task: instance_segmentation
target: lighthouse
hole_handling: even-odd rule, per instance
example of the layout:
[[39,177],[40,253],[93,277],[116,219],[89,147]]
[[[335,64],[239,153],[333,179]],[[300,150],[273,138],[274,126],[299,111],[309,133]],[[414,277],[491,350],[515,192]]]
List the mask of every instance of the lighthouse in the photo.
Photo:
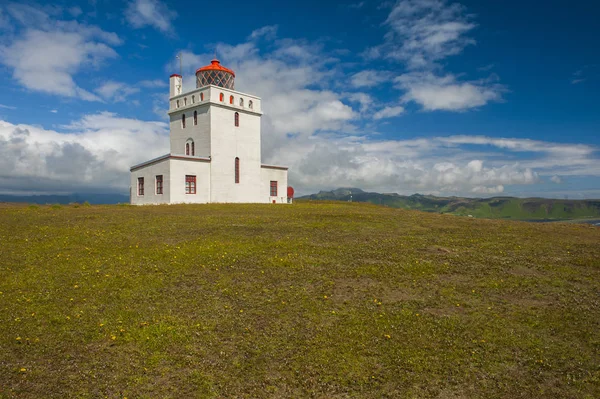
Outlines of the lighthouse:
[[287,167],[263,164],[261,160],[261,119],[262,115],[261,98],[235,90],[235,72],[223,66],[218,59],[213,59],[210,64],[196,70],[196,88],[184,93],[182,75],[172,74],[169,79],[169,97],[170,153],[131,167],[131,204],[216,203],[287,203]]

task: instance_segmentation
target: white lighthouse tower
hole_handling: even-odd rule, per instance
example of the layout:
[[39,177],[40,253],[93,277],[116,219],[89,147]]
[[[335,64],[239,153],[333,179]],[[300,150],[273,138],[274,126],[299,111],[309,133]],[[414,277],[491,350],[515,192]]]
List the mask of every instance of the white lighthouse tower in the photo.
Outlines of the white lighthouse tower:
[[235,91],[235,72],[222,66],[216,58],[211,64],[198,69],[196,73],[196,89],[183,93],[182,76],[175,74],[170,76],[170,104],[168,113],[170,118],[170,153],[131,167],[131,204],[191,203],[287,203],[287,167],[261,164],[261,98]]

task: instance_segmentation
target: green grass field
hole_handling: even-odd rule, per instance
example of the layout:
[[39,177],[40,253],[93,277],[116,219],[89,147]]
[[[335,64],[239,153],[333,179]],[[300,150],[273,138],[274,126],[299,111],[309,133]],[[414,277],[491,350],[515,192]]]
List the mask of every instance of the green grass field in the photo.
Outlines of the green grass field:
[[0,206],[0,398],[527,398],[600,398],[600,228],[569,224],[541,224],[465,218],[354,203],[311,203],[288,206],[259,205],[115,206]]

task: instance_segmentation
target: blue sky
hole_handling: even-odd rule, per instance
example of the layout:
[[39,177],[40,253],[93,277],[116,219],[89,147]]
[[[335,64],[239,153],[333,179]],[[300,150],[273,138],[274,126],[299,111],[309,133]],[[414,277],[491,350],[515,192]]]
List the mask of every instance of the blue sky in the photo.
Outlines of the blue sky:
[[0,6],[0,174],[0,193],[60,193],[91,191],[128,192],[128,166],[168,152],[167,101],[169,75],[180,70],[175,55],[183,53],[184,87],[192,88],[194,70],[209,63],[215,52],[222,63],[236,71],[236,89],[263,97],[263,162],[289,165],[291,183],[301,194],[348,185],[383,192],[478,196],[504,195],[585,198],[600,198],[600,99],[600,57],[596,42],[600,29],[595,20],[600,8],[595,2],[544,2],[501,2],[422,0],[343,2],[230,2],[228,7],[184,1],[133,0],[128,2],[95,1],[85,2],[3,2]]

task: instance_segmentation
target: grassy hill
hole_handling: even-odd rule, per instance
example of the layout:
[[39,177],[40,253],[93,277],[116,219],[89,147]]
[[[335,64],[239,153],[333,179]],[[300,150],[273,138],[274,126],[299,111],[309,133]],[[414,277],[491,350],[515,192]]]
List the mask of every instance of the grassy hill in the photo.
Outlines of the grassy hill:
[[300,200],[332,200],[362,202],[384,205],[396,208],[412,209],[430,212],[446,213],[463,216],[471,215],[475,217],[488,218],[502,218],[518,220],[537,220],[552,219],[557,220],[587,218],[600,218],[600,200],[567,200],[536,198],[497,197],[489,198],[441,197],[417,194],[409,196],[404,196],[393,193],[387,194],[365,192],[359,189],[353,188],[348,189],[343,188],[331,191],[322,191],[316,194],[300,197]]
[[0,397],[5,398],[401,398],[600,398],[600,229],[589,225],[527,223],[465,218],[354,203],[301,203],[289,206],[258,205],[118,206],[0,206],[0,312]]

